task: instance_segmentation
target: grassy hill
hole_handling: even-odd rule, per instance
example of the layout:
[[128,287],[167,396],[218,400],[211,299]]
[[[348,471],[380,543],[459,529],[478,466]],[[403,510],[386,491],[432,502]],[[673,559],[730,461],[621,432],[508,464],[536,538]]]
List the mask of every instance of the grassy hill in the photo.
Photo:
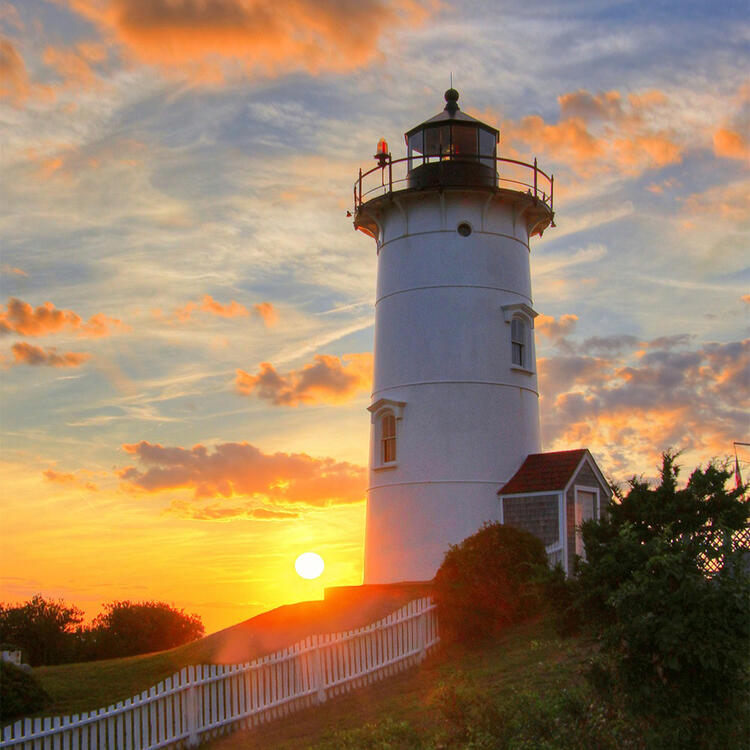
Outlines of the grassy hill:
[[[586,642],[575,638],[561,641],[548,622],[540,621],[512,627],[498,640],[473,650],[453,646],[440,649],[419,666],[404,673],[317,706],[244,732],[239,732],[209,741],[201,747],[207,750],[302,750],[309,747],[352,749],[389,747],[395,750],[415,750],[414,739],[405,739],[398,743],[371,744],[374,732],[366,731],[362,737],[356,730],[367,724],[383,724],[408,722],[415,735],[431,736],[444,722],[445,717],[438,707],[441,686],[473,684],[475,690],[489,702],[512,698],[526,691],[542,696],[558,695],[561,691],[585,687],[581,671],[592,647]],[[333,730],[354,732],[353,736],[325,741]]]
[[117,659],[35,668],[34,673],[54,701],[42,715],[65,715],[103,707],[136,695],[190,664],[232,664],[245,662],[286,647],[311,634],[331,633],[361,627],[385,616],[413,598],[413,592],[395,589],[388,591],[379,591],[372,595],[361,594],[339,595],[325,601],[304,602],[280,607],[188,644],[168,651]]

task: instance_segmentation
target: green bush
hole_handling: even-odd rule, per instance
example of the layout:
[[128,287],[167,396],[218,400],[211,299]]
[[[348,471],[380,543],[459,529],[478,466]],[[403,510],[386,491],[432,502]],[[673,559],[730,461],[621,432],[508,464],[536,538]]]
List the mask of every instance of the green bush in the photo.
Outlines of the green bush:
[[478,532],[448,550],[434,580],[435,599],[438,606],[441,637],[469,642],[475,642],[499,632],[509,624],[522,621],[538,613],[543,602],[544,580],[547,575],[547,559],[543,542],[528,532],[498,523],[486,523]]
[[52,701],[48,695],[31,674],[10,663],[0,661],[0,719],[5,721],[23,717],[38,712]]
[[[724,539],[747,524],[748,506],[740,489],[725,490],[730,471],[714,465],[694,471],[685,488],[677,490],[675,456],[667,452],[663,459],[661,483],[653,489],[640,480],[632,480],[629,493],[619,498],[602,521],[585,523],[582,531],[588,560],[579,564],[580,605],[594,626],[604,652],[592,676],[598,689],[606,698],[620,695],[631,716],[643,717],[652,726],[649,748],[729,748],[746,746],[748,656],[750,652],[749,582],[737,553],[728,545],[717,551],[712,544],[717,537]],[[705,560],[723,557],[723,568],[711,577],[705,571]]]

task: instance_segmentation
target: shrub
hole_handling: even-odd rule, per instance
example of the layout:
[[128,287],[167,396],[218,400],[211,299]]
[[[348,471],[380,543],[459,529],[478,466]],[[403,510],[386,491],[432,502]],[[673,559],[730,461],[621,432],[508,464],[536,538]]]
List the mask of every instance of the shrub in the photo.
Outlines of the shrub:
[[[611,506],[608,516],[601,521],[584,523],[583,536],[588,560],[579,564],[580,603],[595,626],[605,653],[594,674],[597,686],[610,695],[621,694],[632,716],[646,717],[654,728],[648,747],[724,748],[742,746],[741,736],[747,727],[737,720],[747,715],[747,679],[750,648],[750,619],[748,615],[748,578],[736,553],[727,544],[718,554],[712,543],[717,536],[724,538],[747,523],[748,506],[739,489],[725,491],[730,471],[714,465],[695,470],[684,489],[677,490],[675,455],[664,454],[660,484],[653,489],[640,480],[632,480],[629,493]],[[711,577],[705,573],[705,560],[723,556],[723,568]]]
[[486,523],[479,531],[459,544],[450,547],[435,577],[435,598],[438,605],[441,635],[448,638],[474,642],[497,633],[509,624],[526,619],[539,611],[543,600],[544,577],[547,570],[547,559],[543,542],[528,532],[498,523]]
[[11,720],[35,713],[43,709],[51,700],[49,696],[31,674],[12,664],[0,660],[0,718],[4,721]]

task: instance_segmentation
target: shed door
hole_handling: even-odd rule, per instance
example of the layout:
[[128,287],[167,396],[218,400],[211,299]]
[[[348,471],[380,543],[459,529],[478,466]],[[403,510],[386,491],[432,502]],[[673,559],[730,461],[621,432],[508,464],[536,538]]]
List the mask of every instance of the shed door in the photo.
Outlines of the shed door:
[[580,490],[576,490],[575,495],[575,518],[576,534],[575,538],[576,548],[576,554],[585,559],[585,552],[582,537],[580,531],[580,526],[582,522],[595,518],[595,509],[596,495],[592,492]]

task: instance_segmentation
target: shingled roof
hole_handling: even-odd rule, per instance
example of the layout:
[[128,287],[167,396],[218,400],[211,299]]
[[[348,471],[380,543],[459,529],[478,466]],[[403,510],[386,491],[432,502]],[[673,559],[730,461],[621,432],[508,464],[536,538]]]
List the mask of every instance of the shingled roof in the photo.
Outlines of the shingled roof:
[[528,455],[524,462],[512,478],[498,491],[498,495],[504,495],[550,491],[559,491],[564,489],[574,474],[588,450],[583,449],[533,454]]

